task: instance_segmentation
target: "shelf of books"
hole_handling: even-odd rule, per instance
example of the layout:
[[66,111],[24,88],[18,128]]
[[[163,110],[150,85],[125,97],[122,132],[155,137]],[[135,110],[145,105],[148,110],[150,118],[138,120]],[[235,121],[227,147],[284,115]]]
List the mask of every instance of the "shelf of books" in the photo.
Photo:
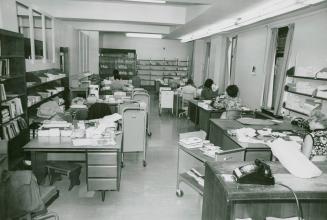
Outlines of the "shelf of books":
[[27,96],[27,103],[29,123],[30,125],[33,121],[37,121],[41,120],[37,118],[37,112],[39,107],[43,104],[49,101],[55,101],[62,109],[62,111],[66,110],[70,105],[69,92],[69,80],[67,74],[63,73],[58,69],[49,69],[45,70],[30,72],[26,72]]
[[137,60],[137,70],[138,74],[137,74],[141,79],[141,81],[142,85],[149,86],[154,86],[156,80],[165,78],[169,78],[178,80],[183,78],[187,78],[189,73],[189,61],[187,60],[181,60],[177,59],[169,60],[162,59],[164,60],[157,60],[147,59],[149,60],[144,59],[141,59]]
[[8,155],[9,169],[13,170],[18,168],[21,161],[22,161],[24,154],[22,148],[29,140],[29,131],[27,123],[28,118],[27,113],[26,83],[25,78],[24,40],[23,35],[5,30],[0,30],[0,112],[1,110],[0,119],[0,139],[8,140]]
[[99,66],[100,78],[102,79],[110,77],[114,76],[113,75],[113,70],[116,69],[118,70],[122,79],[129,79],[135,75],[136,73],[136,50],[122,49],[118,49],[100,48],[99,53],[100,53],[99,60]]

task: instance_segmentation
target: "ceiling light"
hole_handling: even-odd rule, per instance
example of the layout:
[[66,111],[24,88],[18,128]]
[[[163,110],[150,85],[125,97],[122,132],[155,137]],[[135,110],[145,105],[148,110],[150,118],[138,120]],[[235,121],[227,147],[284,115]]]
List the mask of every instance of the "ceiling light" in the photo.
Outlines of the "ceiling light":
[[154,38],[161,39],[162,37],[162,35],[160,34],[150,34],[134,33],[126,33],[127,38],[128,37],[132,37],[147,38]]
[[199,30],[189,34],[185,35],[180,38],[182,42],[186,42],[210,36],[219,33],[235,29],[244,26],[252,24],[270,18],[284,14],[315,4],[325,1],[326,0],[272,0],[265,3],[259,5],[236,15],[236,17],[223,20],[212,25],[207,26]]
[[164,0],[123,0],[125,1],[138,2],[150,3],[163,4],[167,2]]

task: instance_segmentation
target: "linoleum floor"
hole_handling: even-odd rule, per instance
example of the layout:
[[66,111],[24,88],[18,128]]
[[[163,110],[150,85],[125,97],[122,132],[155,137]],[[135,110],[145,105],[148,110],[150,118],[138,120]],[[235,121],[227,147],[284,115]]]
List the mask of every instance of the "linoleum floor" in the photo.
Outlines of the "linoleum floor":
[[102,203],[100,192],[87,192],[85,178],[85,166],[83,166],[81,177],[81,186],[75,186],[71,191],[67,191],[69,183],[67,177],[63,177],[63,180],[55,183],[60,191],[60,196],[49,208],[50,211],[57,212],[61,220],[68,220],[73,219],[84,220],[153,220],[201,220],[202,197],[192,189],[182,183],[181,186],[184,192],[184,196],[180,198],[176,196],[177,141],[179,132],[181,133],[195,130],[194,125],[187,119],[181,119],[171,115],[170,111],[164,111],[160,117],[158,113],[158,97],[155,95],[151,95],[150,129],[153,135],[148,139],[148,144],[147,167],[142,167],[142,154],[131,153],[125,157],[125,166],[122,170],[121,188],[119,192],[115,191],[106,192],[106,199]]

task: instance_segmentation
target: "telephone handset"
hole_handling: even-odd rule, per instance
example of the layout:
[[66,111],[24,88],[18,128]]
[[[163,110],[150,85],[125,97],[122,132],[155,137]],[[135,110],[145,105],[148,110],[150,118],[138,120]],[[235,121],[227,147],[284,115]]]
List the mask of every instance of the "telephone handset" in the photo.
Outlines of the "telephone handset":
[[254,163],[255,164],[250,164],[239,167],[233,170],[233,174],[235,177],[237,182],[240,183],[252,184],[269,185],[274,185],[275,181],[273,176],[269,165],[258,159],[256,159]]

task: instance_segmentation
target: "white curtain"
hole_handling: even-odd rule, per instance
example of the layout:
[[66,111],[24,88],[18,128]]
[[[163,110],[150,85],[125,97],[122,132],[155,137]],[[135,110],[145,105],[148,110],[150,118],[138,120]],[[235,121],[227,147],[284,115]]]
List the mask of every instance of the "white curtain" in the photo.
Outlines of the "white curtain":
[[266,109],[268,108],[268,103],[269,97],[271,86],[271,80],[273,72],[274,62],[275,61],[274,56],[276,55],[277,41],[278,32],[278,28],[272,28],[271,31],[270,42],[268,50],[267,50],[265,66],[265,82],[263,96],[262,103],[262,107]]
[[291,53],[291,48],[293,39],[294,31],[294,24],[292,24],[288,25],[288,29],[289,28],[286,40],[285,48],[284,53],[284,60],[281,69],[281,75],[280,80],[278,83],[278,89],[274,105],[275,107],[274,113],[275,115],[280,114],[283,100],[284,90],[284,86],[286,77],[286,73],[289,65],[289,60]]

